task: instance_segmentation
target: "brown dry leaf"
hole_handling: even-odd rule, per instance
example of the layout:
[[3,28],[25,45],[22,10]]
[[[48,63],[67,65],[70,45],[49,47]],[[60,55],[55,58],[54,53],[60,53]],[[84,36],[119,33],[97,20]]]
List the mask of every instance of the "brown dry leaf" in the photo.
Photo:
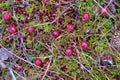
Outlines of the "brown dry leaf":
[[6,68],[6,66],[1,60],[0,62],[0,67],[2,68]]
[[116,14],[116,9],[114,4],[111,4],[109,7],[110,11],[114,14]]
[[110,42],[113,47],[119,51],[120,51],[120,31],[115,31],[111,38],[111,42]]

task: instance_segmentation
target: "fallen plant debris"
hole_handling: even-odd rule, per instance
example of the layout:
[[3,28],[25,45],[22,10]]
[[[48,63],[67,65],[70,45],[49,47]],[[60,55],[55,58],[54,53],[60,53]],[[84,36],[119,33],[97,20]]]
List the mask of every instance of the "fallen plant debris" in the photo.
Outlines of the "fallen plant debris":
[[120,80],[120,0],[0,0],[0,58],[0,80]]

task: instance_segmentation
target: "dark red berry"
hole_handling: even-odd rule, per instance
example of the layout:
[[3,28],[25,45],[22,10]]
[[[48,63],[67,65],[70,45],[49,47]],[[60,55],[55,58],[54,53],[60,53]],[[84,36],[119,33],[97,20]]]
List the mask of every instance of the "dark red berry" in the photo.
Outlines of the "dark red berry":
[[34,64],[38,66],[41,66],[42,64],[42,60],[40,58],[36,58],[34,61]]
[[87,13],[86,13],[82,15],[82,21],[86,22],[90,21],[90,15]]
[[61,34],[60,31],[56,30],[52,32],[52,36],[55,38],[58,38],[60,35]]
[[84,41],[80,42],[80,47],[82,50],[87,51],[88,49],[88,42],[87,41]]
[[72,56],[73,55],[73,51],[72,48],[68,48],[65,50],[65,54],[68,56]]
[[17,32],[17,29],[15,25],[11,25],[8,29],[8,32],[12,34]]
[[9,13],[8,14],[7,12],[3,14],[3,19],[6,21],[10,20],[11,17]]
[[74,30],[74,25],[70,24],[68,26],[67,24],[66,30],[70,33],[72,33]]
[[100,14],[104,15],[103,16],[107,15],[108,11],[108,10],[107,6],[106,8],[100,8]]
[[22,66],[16,66],[16,71],[21,71],[22,70]]
[[73,78],[69,77],[68,80],[73,80]]
[[28,27],[28,31],[30,34],[34,32],[35,32],[35,31],[34,27]]

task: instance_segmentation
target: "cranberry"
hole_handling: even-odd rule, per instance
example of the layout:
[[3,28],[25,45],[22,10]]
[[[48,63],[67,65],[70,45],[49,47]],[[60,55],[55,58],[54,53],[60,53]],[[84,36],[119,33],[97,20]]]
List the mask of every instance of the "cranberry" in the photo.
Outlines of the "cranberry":
[[88,42],[86,41],[82,41],[80,44],[80,48],[82,48],[82,50],[87,51],[88,49]]
[[19,71],[23,70],[22,69],[22,66],[16,66],[16,70]]
[[52,36],[55,38],[58,38],[60,35],[61,34],[60,31],[56,30],[52,32]]
[[3,14],[3,19],[6,21],[10,20],[11,17],[9,13],[8,14],[7,12]]
[[30,34],[34,32],[35,31],[34,27],[28,27],[28,31]]
[[72,33],[74,30],[74,25],[70,24],[68,26],[67,24],[66,30],[70,33]]
[[17,32],[17,29],[15,25],[13,25],[8,28],[8,32],[12,34]]
[[36,58],[34,61],[34,64],[38,66],[41,66],[42,64],[42,60],[40,58]]
[[65,54],[68,56],[72,56],[73,55],[73,51],[72,48],[68,48],[65,50]]
[[73,78],[69,77],[68,80],[73,80]]
[[108,12],[108,8],[107,7],[105,8],[100,8],[100,12],[104,17]]
[[82,15],[82,21],[86,22],[90,21],[90,15],[87,13],[86,13]]

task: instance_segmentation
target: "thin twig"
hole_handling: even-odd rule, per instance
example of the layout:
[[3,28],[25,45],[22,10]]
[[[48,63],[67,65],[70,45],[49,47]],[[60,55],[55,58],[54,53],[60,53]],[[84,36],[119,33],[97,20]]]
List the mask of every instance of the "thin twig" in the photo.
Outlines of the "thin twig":
[[49,69],[50,65],[52,61],[52,56],[49,62],[46,70],[41,80],[44,80],[44,78],[46,75]]
[[24,80],[26,80],[26,79],[14,70],[12,71]]
[[16,80],[16,78],[12,70],[12,68],[8,67],[10,68],[8,68],[12,77],[12,80]]

